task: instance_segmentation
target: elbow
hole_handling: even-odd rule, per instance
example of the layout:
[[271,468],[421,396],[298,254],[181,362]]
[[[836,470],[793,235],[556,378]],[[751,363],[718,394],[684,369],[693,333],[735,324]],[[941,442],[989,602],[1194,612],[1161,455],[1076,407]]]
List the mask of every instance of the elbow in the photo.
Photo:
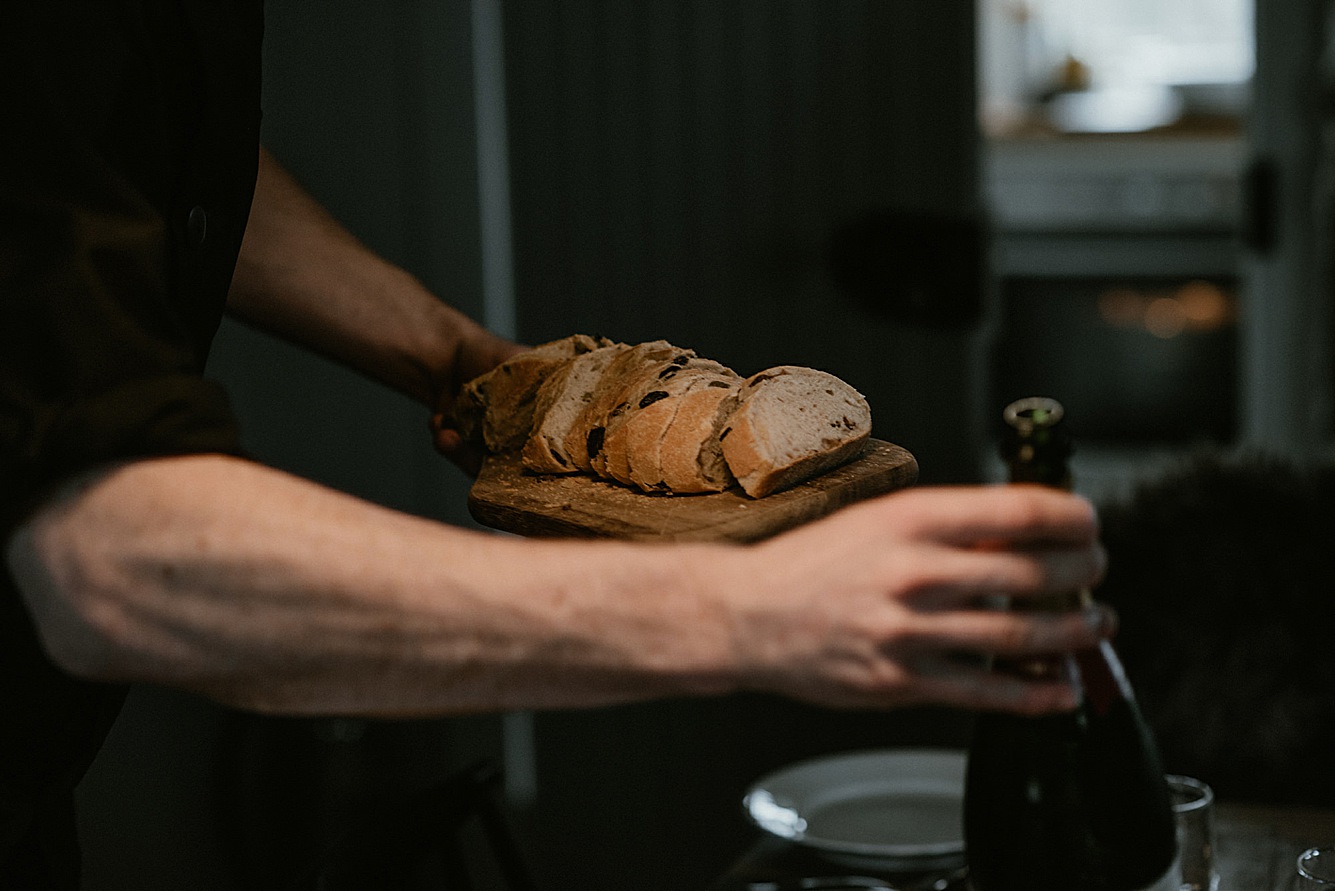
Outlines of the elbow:
[[98,579],[100,574],[88,549],[62,541],[60,534],[29,525],[20,529],[9,542],[5,552],[9,573],[26,607],[40,644],[48,657],[61,671],[86,680],[108,682],[127,680],[125,623],[121,618],[123,610],[112,586]]
[[48,619],[37,621],[38,636],[45,653],[52,663],[66,673],[83,680],[105,683],[128,682],[136,679],[125,656],[125,648],[115,638],[81,616],[75,614],[55,621]]
[[39,637],[44,651],[51,662],[65,673],[83,680],[102,683],[130,682],[135,679],[125,669],[124,660],[118,657],[119,650],[111,641],[98,636],[86,627],[74,627],[67,625],[50,626],[44,624],[39,627]]

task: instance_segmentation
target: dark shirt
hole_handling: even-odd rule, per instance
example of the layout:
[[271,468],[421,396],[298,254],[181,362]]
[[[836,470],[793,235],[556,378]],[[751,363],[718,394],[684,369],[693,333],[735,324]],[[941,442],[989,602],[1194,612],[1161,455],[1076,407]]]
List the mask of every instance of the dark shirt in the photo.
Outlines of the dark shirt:
[[[80,472],[120,460],[189,453],[241,453],[235,421],[223,390],[202,376],[210,344],[220,320],[251,201],[258,158],[262,0],[5,0],[0,3],[0,543],[53,489]],[[71,792],[104,739],[124,690],[73,678],[47,660],[7,566],[0,575],[0,888],[78,887]]]

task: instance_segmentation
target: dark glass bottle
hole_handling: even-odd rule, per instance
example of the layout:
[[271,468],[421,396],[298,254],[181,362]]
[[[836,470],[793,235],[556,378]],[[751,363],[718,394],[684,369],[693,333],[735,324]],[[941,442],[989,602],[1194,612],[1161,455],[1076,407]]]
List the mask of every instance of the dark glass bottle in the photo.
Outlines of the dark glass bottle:
[[[1035,659],[997,661],[993,669],[1035,677],[1068,677],[1079,690],[1079,705],[1074,712],[1038,717],[985,712],[978,717],[967,769],[964,822],[970,877],[973,891],[1135,891],[1157,887],[1172,867],[1176,851],[1174,820],[1160,760],[1114,649],[1106,642],[1096,649]],[[1009,430],[1003,449],[1012,482],[1069,487],[1071,442],[1062,424],[1063,408],[1053,400],[1035,397],[1012,404],[1004,411]],[[1078,591],[1023,606],[1027,609],[1076,610],[1090,602],[1089,591]]]

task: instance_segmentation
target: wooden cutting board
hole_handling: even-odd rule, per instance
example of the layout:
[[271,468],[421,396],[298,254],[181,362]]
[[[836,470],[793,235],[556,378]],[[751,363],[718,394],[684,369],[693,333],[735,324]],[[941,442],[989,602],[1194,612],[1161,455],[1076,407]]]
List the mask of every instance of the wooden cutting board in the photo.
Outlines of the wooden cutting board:
[[754,500],[737,489],[720,493],[678,496],[649,495],[630,488],[584,476],[538,476],[523,471],[518,455],[498,455],[488,458],[468,497],[470,512],[479,523],[500,530],[533,537],[584,537],[674,541],[757,541],[825,515],[854,502],[912,485],[919,474],[916,460],[907,450],[887,442],[872,439],[859,457],[841,467],[785,491]]

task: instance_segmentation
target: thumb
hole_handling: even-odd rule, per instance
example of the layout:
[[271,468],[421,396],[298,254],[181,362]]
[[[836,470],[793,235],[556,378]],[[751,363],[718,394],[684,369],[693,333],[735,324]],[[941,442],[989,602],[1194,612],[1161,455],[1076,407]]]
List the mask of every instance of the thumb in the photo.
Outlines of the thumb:
[[466,442],[458,431],[445,425],[443,415],[439,413],[433,416],[431,424],[434,444],[437,451],[457,465],[471,477],[476,477],[482,468],[483,456],[480,450]]

